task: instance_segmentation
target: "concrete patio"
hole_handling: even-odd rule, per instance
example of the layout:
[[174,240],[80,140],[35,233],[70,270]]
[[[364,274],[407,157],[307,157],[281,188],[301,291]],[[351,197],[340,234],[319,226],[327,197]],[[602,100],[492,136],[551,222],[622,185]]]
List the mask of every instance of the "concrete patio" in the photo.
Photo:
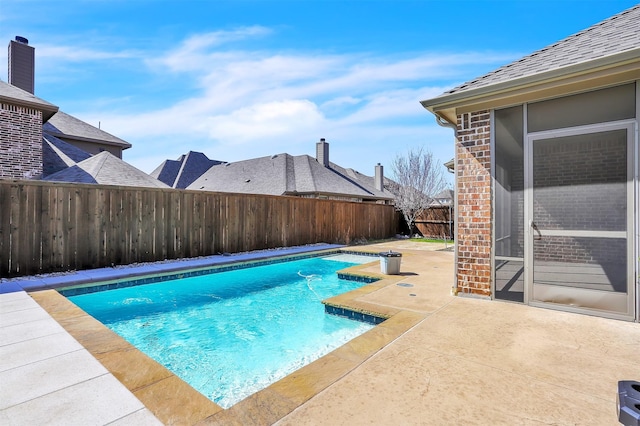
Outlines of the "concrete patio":
[[[329,301],[335,305],[383,315],[391,319],[337,350],[225,411],[201,396],[195,395],[180,381],[110,334],[54,291],[17,292],[0,295],[0,424],[228,424],[331,425],[388,424],[426,425],[459,424],[608,424],[617,425],[616,396],[618,380],[640,380],[640,324],[529,307],[519,304],[451,296],[454,254],[442,245],[399,240],[354,248],[374,252],[392,249],[403,253],[401,273]],[[381,275],[378,263],[351,268],[354,273]]]
[[99,362],[24,291],[0,294],[0,424],[7,425],[158,425],[163,424]]

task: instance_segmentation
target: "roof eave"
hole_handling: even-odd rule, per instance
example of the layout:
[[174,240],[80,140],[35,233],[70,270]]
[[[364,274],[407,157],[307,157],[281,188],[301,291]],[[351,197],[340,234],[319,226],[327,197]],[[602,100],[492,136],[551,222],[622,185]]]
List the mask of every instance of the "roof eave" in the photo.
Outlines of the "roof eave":
[[102,139],[97,139],[79,136],[66,134],[67,133],[47,131],[44,133],[46,133],[59,138],[64,138],[71,139],[76,141],[93,143],[97,143],[106,145],[119,147],[123,149],[127,149],[132,147],[132,144],[124,141],[120,142],[114,141],[110,141]]
[[10,103],[11,104],[28,108],[32,108],[38,110],[42,112],[42,122],[44,123],[50,119],[54,115],[58,112],[59,108],[53,104],[36,102],[32,102],[25,100],[0,95],[0,102]]
[[294,196],[309,195],[313,196],[342,197],[356,198],[366,200],[377,200],[392,201],[396,198],[386,196],[364,195],[343,193],[339,193],[318,191],[286,191],[281,195]]
[[594,73],[601,72],[631,71],[632,77],[640,78],[640,48],[630,50],[573,65],[547,71],[477,88],[439,96],[435,98],[421,101],[421,105],[429,111],[455,124],[456,120],[456,109],[462,106],[489,102],[493,99],[505,98],[517,90],[528,90],[532,93],[536,92],[544,83],[556,82],[560,85],[571,78],[587,78]]

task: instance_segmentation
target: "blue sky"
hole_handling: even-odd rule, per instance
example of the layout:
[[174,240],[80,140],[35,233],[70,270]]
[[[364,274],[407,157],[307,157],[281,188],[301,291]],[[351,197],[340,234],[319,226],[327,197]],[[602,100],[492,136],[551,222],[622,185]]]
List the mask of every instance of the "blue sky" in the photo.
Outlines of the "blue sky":
[[[190,150],[204,152],[209,158],[230,161],[282,153],[315,155],[315,142],[324,137],[330,144],[331,161],[372,176],[376,162],[384,165],[386,175],[391,175],[391,160],[412,148],[425,147],[442,163],[453,157],[453,133],[436,125],[434,117],[420,106],[419,101],[437,96],[444,91],[566,37],[636,4],[632,1],[615,0],[497,1],[421,1],[201,0],[113,0],[61,1],[1,0],[0,5],[0,39],[7,43],[17,35],[25,37],[36,50],[36,95],[56,105],[63,110],[134,144],[124,155],[124,160],[149,173],[165,159],[175,159]],[[0,63],[7,64],[7,49],[0,49]],[[5,64],[0,79],[7,80]]]

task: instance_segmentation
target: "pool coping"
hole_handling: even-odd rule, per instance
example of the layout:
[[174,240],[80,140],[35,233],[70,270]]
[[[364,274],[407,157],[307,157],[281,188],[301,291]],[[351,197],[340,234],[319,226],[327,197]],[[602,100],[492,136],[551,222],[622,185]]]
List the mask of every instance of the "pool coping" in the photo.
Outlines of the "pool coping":
[[271,249],[232,254],[222,254],[186,259],[168,260],[160,262],[153,262],[122,266],[107,267],[94,269],[54,273],[25,277],[7,278],[0,280],[0,294],[23,290],[29,292],[40,290],[74,286],[79,285],[89,285],[101,282],[107,282],[139,276],[165,275],[175,271],[194,270],[231,264],[275,258],[279,258],[306,253],[343,248],[345,245],[335,244],[317,244],[313,245],[300,246],[276,249]]
[[[379,279],[357,289],[323,301],[326,307],[345,310],[355,314],[372,315],[386,320],[358,337],[225,410],[201,394],[161,365],[144,354],[75,305],[53,288],[60,287],[70,287],[69,281],[63,284],[59,277],[42,285],[31,286],[30,294],[63,328],[77,340],[143,403],[156,417],[166,424],[271,424],[285,416],[320,392],[339,380],[391,342],[424,319],[426,315],[359,301],[360,297],[400,281],[404,277],[370,273],[361,270],[372,265],[368,263],[347,268],[338,272],[357,277],[365,277]],[[268,258],[280,258],[302,253],[340,251],[344,253],[359,253],[378,254],[367,250],[343,249],[344,246],[328,245],[321,247],[303,247],[284,253],[264,252],[250,259],[246,256],[220,256],[214,265],[219,265]],[[164,273],[186,268],[193,269],[213,266],[198,259],[196,268],[188,268],[187,261],[176,262],[173,270],[171,266],[163,267]],[[94,278],[105,274],[94,274],[89,282],[80,273],[72,286],[101,281]],[[154,268],[149,270],[145,264],[142,271],[150,271],[154,274],[163,273]],[[122,268],[117,271],[129,270],[129,277],[135,268]]]

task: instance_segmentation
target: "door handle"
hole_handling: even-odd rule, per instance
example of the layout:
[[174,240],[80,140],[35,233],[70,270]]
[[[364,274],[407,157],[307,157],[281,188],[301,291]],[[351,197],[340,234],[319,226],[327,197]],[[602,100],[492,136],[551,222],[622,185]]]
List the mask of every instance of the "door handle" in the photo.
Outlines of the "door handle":
[[538,235],[534,235],[534,240],[540,240],[542,239],[542,235],[539,229],[536,224],[532,219],[530,222],[530,226],[537,234]]

